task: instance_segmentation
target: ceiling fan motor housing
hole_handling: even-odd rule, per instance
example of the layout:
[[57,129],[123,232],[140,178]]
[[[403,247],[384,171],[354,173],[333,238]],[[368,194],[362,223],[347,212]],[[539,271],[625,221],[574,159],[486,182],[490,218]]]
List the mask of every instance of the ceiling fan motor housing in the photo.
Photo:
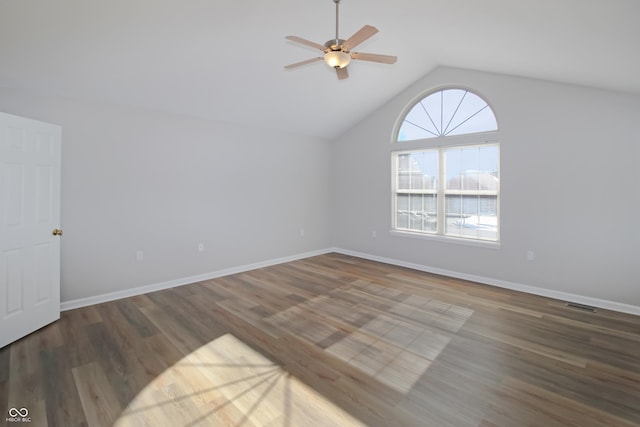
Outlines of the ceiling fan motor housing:
[[343,51],[348,53],[348,51],[345,51],[343,45],[345,41],[346,40],[340,39],[331,39],[324,43],[324,46],[328,49],[332,51]]

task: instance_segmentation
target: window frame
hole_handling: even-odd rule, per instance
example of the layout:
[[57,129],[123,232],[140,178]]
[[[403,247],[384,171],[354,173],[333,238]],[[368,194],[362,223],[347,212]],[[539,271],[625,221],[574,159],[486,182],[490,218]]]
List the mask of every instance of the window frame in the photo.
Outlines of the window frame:
[[[474,90],[464,87],[454,86],[456,87],[447,86],[424,92],[413,100],[400,114],[394,128],[390,153],[391,171],[391,228],[390,235],[423,239],[490,248],[499,248],[501,240],[501,166],[501,145],[499,139],[499,125],[493,130],[462,134],[431,137],[422,139],[398,140],[400,130],[407,114],[422,100],[438,92],[453,89],[465,90],[481,98],[489,107],[498,125],[498,119],[492,106],[484,97]],[[485,239],[445,234],[446,211],[446,191],[443,179],[445,166],[445,150],[451,148],[470,146],[482,146],[485,145],[494,145],[498,147],[498,183],[496,207],[497,223],[496,240]],[[437,150],[438,164],[438,187],[436,192],[437,214],[437,227],[436,232],[429,232],[397,228],[397,193],[398,187],[397,158],[399,154],[415,152],[427,150]]]

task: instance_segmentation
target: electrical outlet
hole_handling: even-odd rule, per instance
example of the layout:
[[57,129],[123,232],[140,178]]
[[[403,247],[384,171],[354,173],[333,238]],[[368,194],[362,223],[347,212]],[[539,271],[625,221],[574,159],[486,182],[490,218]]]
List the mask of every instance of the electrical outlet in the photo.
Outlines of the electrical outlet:
[[526,253],[526,259],[529,261],[534,261],[535,257],[535,255],[533,251],[529,250]]
[[305,232],[304,228],[301,228],[299,234],[300,232],[300,237],[304,237],[305,236]]
[[377,236],[377,231],[372,231],[372,238],[376,238]]
[[144,257],[143,251],[142,250],[138,250],[137,252],[136,250],[136,259],[138,262],[143,261]]
[[198,252],[203,252],[204,250],[204,243],[199,243],[197,247]]

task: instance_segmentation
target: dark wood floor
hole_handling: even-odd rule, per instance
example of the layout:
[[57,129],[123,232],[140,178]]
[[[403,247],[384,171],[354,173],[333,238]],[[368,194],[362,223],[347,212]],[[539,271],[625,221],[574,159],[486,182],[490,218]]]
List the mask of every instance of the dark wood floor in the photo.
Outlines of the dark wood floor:
[[61,320],[0,350],[0,410],[5,410],[3,421],[10,408],[28,408],[32,426],[193,426],[326,426],[366,425],[375,426],[640,426],[640,317],[603,310],[592,313],[566,307],[563,302],[485,286],[337,254],[329,254],[62,313]]

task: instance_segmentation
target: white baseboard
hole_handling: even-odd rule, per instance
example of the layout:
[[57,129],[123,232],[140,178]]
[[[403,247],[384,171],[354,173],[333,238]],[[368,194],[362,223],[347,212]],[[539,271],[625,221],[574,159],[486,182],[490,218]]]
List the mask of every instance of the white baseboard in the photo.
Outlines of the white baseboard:
[[270,260],[234,267],[216,271],[163,282],[154,284],[151,284],[115,292],[84,298],[62,302],[60,309],[64,311],[116,300],[180,286],[252,270],[301,259],[333,252],[333,248],[328,248]]
[[613,301],[605,300],[511,282],[432,267],[374,255],[333,247],[299,254],[230,268],[217,271],[134,288],[90,297],[68,301],[61,303],[61,311],[69,310],[166,289],[243,272],[333,252],[361,258],[409,268],[416,270],[462,279],[508,289],[569,302],[575,302],[601,308],[640,316],[640,307]]
[[532,286],[491,278],[463,273],[417,264],[402,261],[339,248],[332,248],[332,252],[404,267],[440,275],[457,278],[522,292],[555,299],[568,302],[576,302],[580,304],[636,315],[640,315],[640,307],[608,300],[604,300],[590,297]]

